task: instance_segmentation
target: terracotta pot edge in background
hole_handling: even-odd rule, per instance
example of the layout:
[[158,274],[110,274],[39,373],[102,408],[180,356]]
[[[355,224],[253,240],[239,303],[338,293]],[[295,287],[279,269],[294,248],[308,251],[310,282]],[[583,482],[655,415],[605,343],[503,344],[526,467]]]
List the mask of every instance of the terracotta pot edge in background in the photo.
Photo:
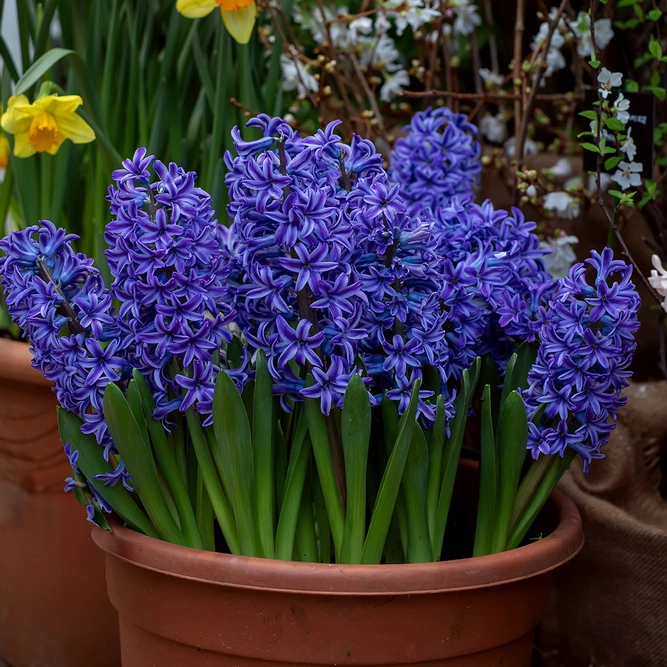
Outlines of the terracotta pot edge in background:
[[32,355],[29,344],[25,341],[0,338],[0,378],[44,386],[50,386],[51,382],[45,378],[40,371],[32,367]]

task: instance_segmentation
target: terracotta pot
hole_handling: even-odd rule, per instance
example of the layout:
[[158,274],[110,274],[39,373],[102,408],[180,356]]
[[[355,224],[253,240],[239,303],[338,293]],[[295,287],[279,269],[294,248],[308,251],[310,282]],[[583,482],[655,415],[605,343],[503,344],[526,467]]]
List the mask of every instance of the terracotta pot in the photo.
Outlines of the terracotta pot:
[[[263,665],[408,665],[462,667],[528,667],[534,631],[545,613],[554,569],[569,561],[583,546],[580,516],[572,502],[556,491],[542,515],[545,538],[505,554],[426,564],[361,566],[296,563],[198,551],[158,541],[122,527],[114,527],[113,534],[94,528],[93,538],[106,553],[108,592],[120,616],[123,667],[195,667],[259,667]],[[461,487],[474,487],[474,469],[467,465],[460,470]]]
[[117,616],[106,595],[104,581],[103,558],[91,540],[84,510],[71,495],[63,493],[64,479],[71,471],[63,451],[56,424],[56,399],[47,380],[30,365],[31,356],[27,343],[0,339],[0,664],[4,658],[12,667],[87,667],[93,663],[97,667],[117,667],[120,663]]

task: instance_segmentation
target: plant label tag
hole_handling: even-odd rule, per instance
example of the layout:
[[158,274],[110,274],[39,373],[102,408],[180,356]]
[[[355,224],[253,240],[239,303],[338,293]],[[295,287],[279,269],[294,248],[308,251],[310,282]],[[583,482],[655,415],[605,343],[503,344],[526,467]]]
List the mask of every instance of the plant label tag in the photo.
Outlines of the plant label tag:
[[[655,112],[655,96],[651,93],[623,92],[623,96],[630,102],[629,111],[629,119],[625,130],[630,129],[631,137],[636,147],[636,153],[633,162],[638,162],[642,164],[642,178],[652,178],[653,173]],[[597,168],[597,154],[590,151],[584,151],[584,158],[583,165],[585,171],[595,172]],[[585,97],[585,109],[594,109],[598,108],[593,104],[598,100],[596,90],[587,90]],[[614,93],[607,98],[613,103],[619,93]],[[618,153],[623,161],[630,162],[624,153]],[[609,146],[614,147],[614,143],[608,142]],[[606,171],[603,165],[602,172]],[[604,157],[611,157],[611,154]],[[614,172],[616,168],[610,171]]]

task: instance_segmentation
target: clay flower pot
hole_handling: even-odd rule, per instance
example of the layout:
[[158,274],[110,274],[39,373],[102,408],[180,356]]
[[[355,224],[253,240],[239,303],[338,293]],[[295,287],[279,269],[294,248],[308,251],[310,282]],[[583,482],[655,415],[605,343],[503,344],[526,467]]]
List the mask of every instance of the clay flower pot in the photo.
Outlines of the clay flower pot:
[[[108,593],[120,616],[123,667],[169,666],[188,667],[258,667],[262,665],[411,665],[459,667],[528,667],[534,631],[545,613],[553,571],[571,559],[583,546],[580,516],[572,502],[555,491],[542,516],[545,538],[504,554],[425,564],[393,565],[332,565],[277,561],[194,550],[162,542],[117,525],[111,534],[95,528],[92,537],[106,553]],[[464,483],[473,469],[462,469]]]
[[88,667],[92,660],[96,667],[117,667],[120,663],[118,644],[117,617],[106,596],[104,581],[103,559],[91,539],[83,508],[71,497],[63,492],[64,480],[71,472],[62,448],[56,422],[56,398],[47,380],[30,365],[31,356],[27,343],[0,339],[0,664],[3,658],[13,667]]

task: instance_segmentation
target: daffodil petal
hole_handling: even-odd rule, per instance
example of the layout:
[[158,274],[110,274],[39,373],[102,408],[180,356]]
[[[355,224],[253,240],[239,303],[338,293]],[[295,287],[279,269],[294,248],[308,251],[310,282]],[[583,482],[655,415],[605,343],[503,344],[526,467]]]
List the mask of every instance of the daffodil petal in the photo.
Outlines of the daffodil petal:
[[177,0],[176,6],[176,10],[187,18],[195,19],[204,17],[211,13],[217,5],[216,0]]
[[253,32],[257,11],[256,4],[251,5],[232,11],[222,11],[222,17],[226,28],[231,35],[238,43],[243,44],[248,43]]
[[30,103],[28,99],[24,94],[17,96],[11,96],[8,101],[7,109],[2,115],[1,124],[3,129],[8,133],[13,134],[20,130],[21,121],[31,118],[34,114]]
[[73,113],[66,116],[57,116],[56,119],[58,127],[62,140],[69,139],[75,144],[89,143],[95,139],[95,134],[92,128],[77,114]]
[[61,115],[72,115],[83,103],[82,97],[75,95],[69,95],[59,96],[51,95],[40,98],[35,101],[34,106],[41,111],[45,111],[52,114],[57,118]]
[[30,143],[28,133],[27,131],[15,134],[14,143],[14,155],[19,158],[26,158],[30,157],[36,153],[35,148]]

